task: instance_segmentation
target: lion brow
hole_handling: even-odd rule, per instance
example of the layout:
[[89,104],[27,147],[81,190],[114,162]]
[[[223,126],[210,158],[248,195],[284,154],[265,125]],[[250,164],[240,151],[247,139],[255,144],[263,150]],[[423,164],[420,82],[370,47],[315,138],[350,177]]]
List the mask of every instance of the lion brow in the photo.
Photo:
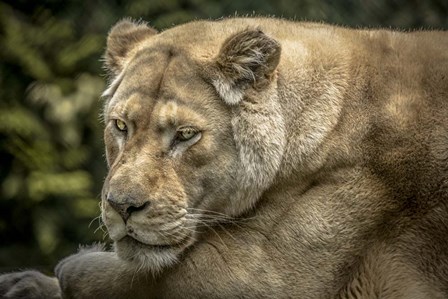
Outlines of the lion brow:
[[118,88],[118,87],[121,83],[123,79],[125,71],[123,70],[110,84],[105,91],[101,94],[101,98],[108,100],[113,97],[114,94]]

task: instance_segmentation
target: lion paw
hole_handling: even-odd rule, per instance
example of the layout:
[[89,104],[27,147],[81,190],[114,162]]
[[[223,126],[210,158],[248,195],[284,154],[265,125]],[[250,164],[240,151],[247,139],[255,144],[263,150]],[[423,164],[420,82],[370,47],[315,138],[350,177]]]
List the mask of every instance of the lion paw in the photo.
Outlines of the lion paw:
[[40,299],[61,299],[61,292],[57,278],[47,276],[37,271],[29,270],[30,271],[16,272],[0,275],[0,298],[17,298]]

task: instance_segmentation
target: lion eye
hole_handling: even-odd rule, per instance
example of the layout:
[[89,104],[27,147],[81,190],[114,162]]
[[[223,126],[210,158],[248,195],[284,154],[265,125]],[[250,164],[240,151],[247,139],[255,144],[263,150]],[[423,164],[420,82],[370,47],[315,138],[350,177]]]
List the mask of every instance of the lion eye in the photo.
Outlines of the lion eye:
[[186,141],[190,139],[195,136],[198,132],[199,131],[194,128],[190,127],[185,127],[187,128],[182,128],[177,131],[177,139],[181,141]]
[[115,121],[115,125],[117,129],[124,132],[127,131],[127,126],[125,122],[121,120],[117,119]]

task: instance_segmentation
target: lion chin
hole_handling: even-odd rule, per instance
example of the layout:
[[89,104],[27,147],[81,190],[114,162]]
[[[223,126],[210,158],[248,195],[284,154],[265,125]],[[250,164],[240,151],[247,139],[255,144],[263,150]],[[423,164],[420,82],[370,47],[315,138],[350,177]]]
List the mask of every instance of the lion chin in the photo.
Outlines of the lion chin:
[[[187,233],[182,231],[177,234],[173,233],[173,228],[182,228],[182,225],[176,224],[165,224],[161,227],[167,228],[171,228],[169,237],[162,238],[160,232],[138,226],[137,222],[124,223],[116,218],[106,216],[104,219],[108,225],[111,239],[114,240],[114,247],[118,257],[135,265],[136,269],[157,274],[163,269],[171,266],[178,262],[179,257],[185,249],[194,244],[196,231],[192,229]],[[111,223],[111,219],[115,220],[116,222]],[[113,211],[107,215],[114,214]]]
[[183,251],[182,247],[166,245],[148,245],[140,242],[131,237],[127,236],[115,243],[114,246],[118,256],[122,259],[130,262],[136,264],[136,269],[140,269],[144,271],[148,271],[154,274],[158,274],[163,269],[171,266],[178,262],[178,256]]

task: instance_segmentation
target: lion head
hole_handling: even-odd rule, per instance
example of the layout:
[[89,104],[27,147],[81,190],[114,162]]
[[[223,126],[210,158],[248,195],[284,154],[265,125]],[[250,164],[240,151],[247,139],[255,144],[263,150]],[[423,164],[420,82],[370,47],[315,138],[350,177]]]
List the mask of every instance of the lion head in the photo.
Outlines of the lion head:
[[280,165],[285,145],[285,129],[278,102],[276,69],[280,58],[280,44],[257,29],[248,29],[230,33],[225,36],[211,40],[202,37],[197,24],[190,28],[178,27],[159,33],[145,24],[125,20],[118,23],[109,33],[105,63],[113,79],[104,94],[106,101],[104,110],[106,154],[109,170],[102,192],[102,218],[114,243],[117,254],[123,259],[136,262],[155,272],[175,262],[183,251],[199,240],[198,227],[213,215],[221,217],[236,217],[253,207],[260,196],[274,181]]

